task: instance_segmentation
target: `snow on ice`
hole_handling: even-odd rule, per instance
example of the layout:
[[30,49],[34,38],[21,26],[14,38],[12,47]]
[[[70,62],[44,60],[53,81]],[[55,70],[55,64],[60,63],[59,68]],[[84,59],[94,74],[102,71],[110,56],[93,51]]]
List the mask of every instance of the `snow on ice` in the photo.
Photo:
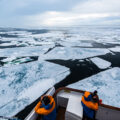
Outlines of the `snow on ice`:
[[89,59],[100,68],[103,69],[107,68],[111,66],[111,63],[107,61],[97,57]]
[[[37,56],[39,57],[38,61],[22,64],[6,66],[0,67],[0,115],[6,116],[10,116],[14,115],[25,107],[31,103],[47,90],[49,88],[66,77],[70,72],[68,68],[55,64],[44,61],[47,59],[62,59],[66,60],[71,59],[81,59],[89,57],[93,57],[99,55],[103,55],[112,51],[115,52],[120,52],[120,34],[119,36],[120,31],[119,27],[100,27],[80,26],[82,27],[63,28],[59,28],[44,30],[35,30],[25,29],[21,30],[13,29],[7,29],[0,28],[0,57],[9,57],[5,60],[11,60],[17,57]],[[106,71],[102,72],[78,82],[68,86],[70,87],[80,89],[93,91],[94,90],[98,90],[98,93],[101,99],[102,98],[104,103],[118,107],[120,107],[120,87],[119,89],[120,83],[120,69],[116,67],[117,68],[110,69]],[[103,69],[110,67],[111,63],[102,59],[95,57],[90,60],[95,63],[98,67]],[[108,49],[104,48],[100,49],[98,45],[95,49],[93,43],[101,44],[106,45],[107,43],[116,44],[116,46]],[[47,54],[43,54],[49,50],[51,50]],[[82,48],[79,47],[82,46]]]

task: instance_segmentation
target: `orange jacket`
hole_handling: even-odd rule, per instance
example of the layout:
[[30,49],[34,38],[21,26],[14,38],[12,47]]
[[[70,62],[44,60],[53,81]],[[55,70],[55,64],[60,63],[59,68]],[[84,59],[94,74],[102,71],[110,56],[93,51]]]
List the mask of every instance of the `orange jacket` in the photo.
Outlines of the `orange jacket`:
[[41,101],[39,102],[38,103],[35,108],[35,112],[42,115],[48,115],[49,114],[54,110],[55,106],[55,102],[53,97],[52,96],[48,96],[50,100],[50,103],[48,104],[53,105],[51,106],[53,107],[48,110],[43,107],[40,108],[41,104],[42,105]]
[[95,103],[91,101],[86,101],[85,98],[89,98],[88,97],[91,93],[86,91],[82,97],[82,101],[85,106],[89,108],[94,110],[98,110],[98,103]]

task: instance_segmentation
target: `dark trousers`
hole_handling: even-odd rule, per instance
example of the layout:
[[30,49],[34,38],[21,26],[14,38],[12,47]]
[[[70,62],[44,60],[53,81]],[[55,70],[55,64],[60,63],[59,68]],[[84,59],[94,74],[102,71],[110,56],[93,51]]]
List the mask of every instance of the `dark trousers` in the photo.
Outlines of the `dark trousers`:
[[83,113],[83,119],[81,120],[97,120],[95,119],[96,117],[96,112],[95,110],[93,119],[88,117],[84,114],[84,110]]

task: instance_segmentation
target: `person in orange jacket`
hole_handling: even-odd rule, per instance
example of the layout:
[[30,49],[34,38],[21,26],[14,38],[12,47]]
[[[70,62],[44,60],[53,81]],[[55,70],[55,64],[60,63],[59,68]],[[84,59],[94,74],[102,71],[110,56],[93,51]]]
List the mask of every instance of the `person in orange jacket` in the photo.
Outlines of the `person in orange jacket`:
[[90,120],[95,120],[95,116],[96,112],[98,109],[99,97],[98,99],[97,91],[95,91],[92,93],[91,93],[87,91],[86,91],[82,97],[81,104],[82,102],[83,110],[83,119],[87,120],[85,119]]
[[56,112],[55,101],[53,97],[48,95],[49,96],[45,96],[41,97],[40,103],[39,101],[35,108],[35,112],[38,114],[42,115],[42,120],[55,120],[56,118]]

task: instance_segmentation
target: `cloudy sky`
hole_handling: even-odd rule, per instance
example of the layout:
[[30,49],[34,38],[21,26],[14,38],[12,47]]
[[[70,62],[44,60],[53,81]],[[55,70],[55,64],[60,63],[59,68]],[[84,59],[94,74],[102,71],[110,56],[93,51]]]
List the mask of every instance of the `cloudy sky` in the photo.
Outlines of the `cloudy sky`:
[[38,28],[43,26],[48,27],[54,27],[69,26],[88,25],[120,25],[120,0],[0,0],[0,27],[26,27],[31,28],[35,27]]

